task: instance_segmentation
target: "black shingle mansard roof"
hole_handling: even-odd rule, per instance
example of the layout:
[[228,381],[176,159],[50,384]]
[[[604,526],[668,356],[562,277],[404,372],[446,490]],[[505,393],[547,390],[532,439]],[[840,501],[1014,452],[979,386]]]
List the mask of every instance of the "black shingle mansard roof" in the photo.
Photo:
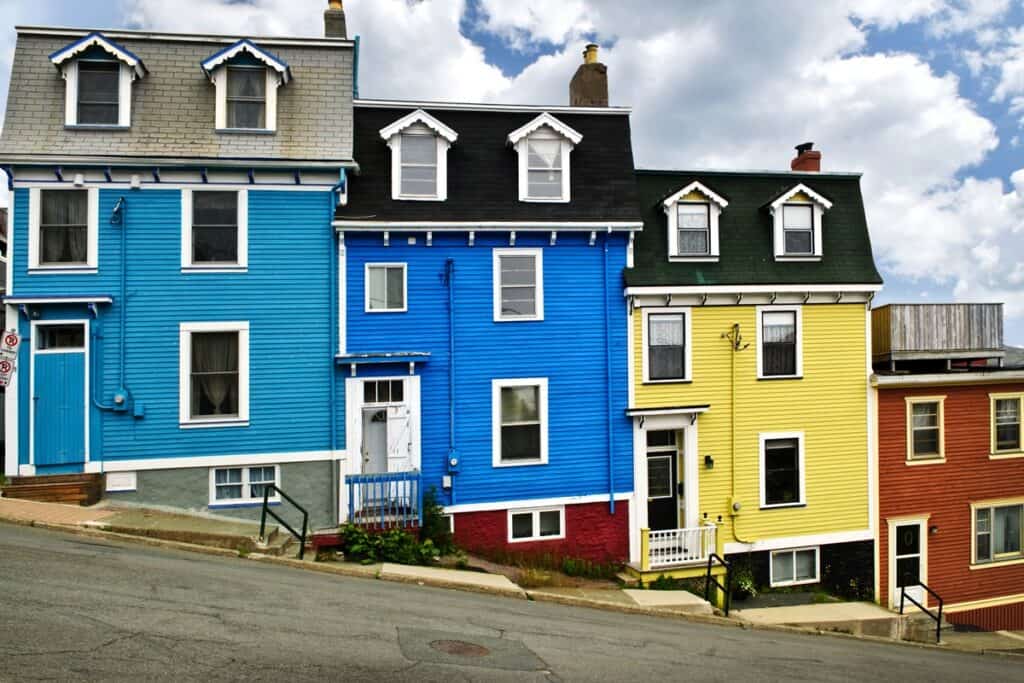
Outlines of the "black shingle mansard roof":
[[454,130],[459,136],[448,152],[448,197],[446,201],[397,201],[391,199],[391,151],[378,131],[421,107],[411,105],[382,108],[356,105],[354,113],[354,157],[361,170],[349,178],[349,203],[335,212],[338,220],[421,221],[640,221],[628,113],[550,113],[558,120],[579,132],[583,138],[570,155],[571,202],[565,203],[527,203],[518,200],[518,155],[507,143],[507,135],[537,117],[542,111],[508,111],[483,108],[472,110],[422,107],[426,112]]
[[[819,284],[881,284],[882,280],[875,266],[860,187],[860,175],[835,174],[708,171],[671,171],[639,170],[637,179],[644,229],[636,235],[634,258],[636,267],[625,271],[626,286],[645,286]],[[670,262],[667,257],[667,218],[662,206],[662,201],[695,180],[730,202],[719,216],[720,259],[716,263]],[[834,203],[823,218],[823,258],[816,262],[776,262],[774,258],[772,217],[765,206],[800,182]]]

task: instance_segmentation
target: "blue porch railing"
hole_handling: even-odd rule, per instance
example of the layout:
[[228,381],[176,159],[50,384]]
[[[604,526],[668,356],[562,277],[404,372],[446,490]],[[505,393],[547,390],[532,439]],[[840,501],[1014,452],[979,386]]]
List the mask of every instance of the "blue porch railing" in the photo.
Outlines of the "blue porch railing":
[[420,526],[423,495],[421,474],[417,469],[413,471],[346,475],[345,480],[348,491],[348,520],[356,525],[383,529],[416,527]]

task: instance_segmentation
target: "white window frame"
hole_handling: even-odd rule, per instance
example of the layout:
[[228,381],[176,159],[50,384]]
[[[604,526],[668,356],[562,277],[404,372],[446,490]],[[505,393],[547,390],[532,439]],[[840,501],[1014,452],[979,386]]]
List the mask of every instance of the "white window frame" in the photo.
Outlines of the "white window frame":
[[[693,378],[692,353],[692,309],[688,307],[655,307],[651,308],[642,308],[642,380],[644,384],[670,384],[691,383]],[[667,379],[650,379],[649,362],[649,316],[653,314],[682,314],[684,318],[684,377]]]
[[[566,538],[565,519],[565,505],[560,506],[511,509],[507,510],[507,534],[509,543],[515,543],[560,540]],[[539,536],[540,526],[539,519],[542,512],[559,512],[559,535]],[[533,533],[530,537],[518,538],[513,538],[513,516],[527,514],[532,516],[531,529]]]
[[[215,132],[259,133],[276,132],[277,128],[277,113],[278,89],[283,83],[282,76],[276,71],[269,67],[264,67],[266,81],[265,96],[265,128],[230,128],[227,124],[227,95],[228,89],[227,80],[228,63],[224,63],[217,66],[210,76],[215,88]],[[255,69],[260,67],[247,67]]]
[[[992,539],[993,528],[995,521],[995,508],[1024,506],[1024,498],[1014,498],[1012,499],[988,500],[971,503],[971,569],[1024,563],[1024,538],[1021,543],[1021,551],[1017,553],[1010,553],[996,554]],[[989,510],[989,528],[991,560],[979,560],[977,553],[977,511],[985,509]],[[1022,536],[1024,536],[1024,518],[1022,520]],[[1024,516],[1023,509],[1021,515]]]
[[[62,74],[65,81],[65,126],[79,128],[116,129],[127,128],[131,127],[131,114],[132,84],[138,74],[134,68],[111,56],[110,60],[80,59],[74,59],[67,62],[61,69]],[[103,61],[118,62],[119,68],[118,118],[118,123],[114,124],[78,123],[79,63],[82,61]]]
[[[182,322],[179,326],[179,427],[183,429],[190,428],[246,427],[249,425],[250,356],[249,321],[237,321],[235,322]],[[238,363],[239,367],[239,416],[232,418],[192,418],[191,413],[191,334],[197,332],[237,332],[239,341]]]
[[[403,262],[369,262],[364,265],[364,312],[373,314],[400,313],[408,312],[408,271],[407,264]],[[403,286],[403,306],[400,308],[382,308],[372,309],[370,306],[370,271],[374,268],[399,268],[402,270]],[[385,291],[386,289],[386,277],[385,279]]]
[[[548,433],[549,429],[548,414],[548,378],[519,378],[517,379],[492,379],[492,466],[496,468],[517,467],[526,467],[548,464]],[[502,445],[502,415],[501,394],[502,388],[521,387],[538,387],[538,414],[540,422],[540,458],[535,460],[503,462],[501,457]]]
[[[517,322],[544,321],[544,281],[543,248],[497,248],[492,251],[493,267],[493,322]],[[502,256],[530,256],[534,257],[536,273],[535,294],[536,307],[534,315],[524,316],[504,315],[502,311],[501,298],[501,260]]]
[[[803,356],[803,343],[802,306],[784,305],[768,305],[756,307],[756,353],[757,380],[773,380],[802,379],[804,375]],[[795,312],[796,338],[796,373],[791,375],[765,375],[763,371],[763,314],[773,312]]]
[[[770,587],[780,587],[812,584],[820,582],[820,546],[813,546],[809,547],[804,547],[771,551],[769,561]],[[801,552],[807,552],[813,550],[815,557],[814,563],[815,569],[814,578],[797,580],[795,578],[795,554]],[[788,581],[776,580],[774,573],[774,556],[781,554],[788,554],[793,554],[794,579]]]
[[[991,431],[990,442],[990,459],[1015,458],[1024,457],[1024,393],[1016,392],[1014,393],[995,393],[989,394],[990,400],[990,427]],[[1018,416],[1021,421],[1021,442],[1017,449],[998,449],[996,431],[996,402],[1003,400],[1018,400]]]
[[[79,187],[71,185],[61,185],[52,187],[41,188],[35,187],[29,189],[29,238],[28,242],[29,258],[29,274],[95,274],[98,268],[99,189],[95,187]],[[42,190],[49,191],[87,191],[87,260],[85,264],[40,264],[41,241],[40,236]]]
[[[248,272],[248,190],[244,188],[211,186],[207,189],[190,189],[186,188],[181,190],[181,272],[224,273]],[[194,263],[192,244],[193,210],[193,192],[237,192],[237,249],[238,259],[237,263]]]
[[[719,218],[722,210],[728,206],[727,201],[698,181],[694,181],[664,200],[663,207],[667,217],[668,229],[668,261],[695,262],[718,262],[720,254],[719,229]],[[678,208],[680,204],[704,204],[708,206],[709,220],[709,248],[707,254],[680,254],[678,235]],[[699,195],[700,199],[695,199],[693,195]]]
[[[905,458],[908,465],[940,464],[946,462],[945,441],[944,408],[945,395],[930,395],[928,396],[906,396],[905,402],[906,452]],[[915,457],[913,439],[913,407],[917,404],[926,404],[929,403],[937,403],[937,414],[939,433],[938,443],[939,453],[934,455]]]
[[[792,432],[779,432],[759,433],[759,475],[760,509],[779,509],[806,506],[806,482],[805,433],[800,431]],[[786,503],[767,504],[766,499],[766,443],[771,440],[795,439],[798,443],[799,491],[799,497],[797,501]]]
[[[793,187],[773,201],[770,205],[769,209],[773,219],[773,233],[774,255],[775,261],[779,262],[794,261],[820,261],[823,256],[824,213],[832,207],[832,202],[802,183]],[[812,206],[813,250],[810,254],[788,254],[785,250],[784,227],[784,205],[789,204],[802,204],[807,202]],[[809,202],[801,198],[793,199],[799,195],[806,196]]]
[[[545,111],[523,126],[508,135],[507,141],[514,149],[518,156],[518,168],[519,202],[551,203],[567,203],[571,201],[571,168],[570,157],[574,147],[582,141],[583,136]],[[562,193],[560,197],[533,197],[529,196],[528,177],[528,141],[532,137],[561,140],[560,148],[562,179]]]
[[[420,108],[378,131],[381,137],[391,150],[391,165],[392,173],[391,194],[393,200],[410,201],[445,201],[447,197],[447,154],[450,146],[457,141],[458,134],[452,129]],[[401,190],[401,139],[403,134],[422,135],[434,135],[437,144],[436,167],[436,192],[432,195],[413,195],[403,194]]]
[[[215,508],[248,507],[262,504],[263,497],[255,498],[250,495],[250,468],[260,468],[273,467],[275,472],[274,484],[280,488],[281,483],[280,464],[259,464],[233,464],[209,468],[209,498],[208,507]],[[242,480],[241,484],[243,497],[235,499],[216,499],[216,471],[228,469],[242,469]],[[268,503],[279,503],[281,499],[278,492],[274,491],[268,499]]]

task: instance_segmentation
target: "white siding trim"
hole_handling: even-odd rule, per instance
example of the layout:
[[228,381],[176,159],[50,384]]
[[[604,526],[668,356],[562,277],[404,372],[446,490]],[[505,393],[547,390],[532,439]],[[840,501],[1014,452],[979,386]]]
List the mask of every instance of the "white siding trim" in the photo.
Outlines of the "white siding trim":
[[[248,265],[248,190],[244,188],[220,187],[181,189],[181,264],[182,272],[218,272],[223,273],[246,272]],[[237,193],[237,253],[238,259],[236,264],[225,263],[197,264],[192,262],[193,193],[205,191],[218,192],[229,192],[233,191]]]
[[[99,199],[97,187],[77,187],[70,185],[56,185],[43,188],[29,188],[29,221],[28,264],[29,274],[55,273],[72,274],[86,274],[95,273],[98,266],[98,245]],[[85,264],[51,265],[40,265],[41,189],[49,191],[87,191],[87,260]],[[10,208],[8,213],[13,213]]]
[[64,121],[66,126],[73,126],[77,124],[78,75],[78,60],[71,60],[63,67],[62,72],[65,83],[65,119]]
[[[179,428],[215,428],[249,426],[249,321],[239,322],[182,322],[179,326]],[[238,363],[239,367],[239,414],[236,418],[216,419],[195,419],[191,417],[190,371],[191,365],[191,335],[195,332],[237,332],[239,343]]]
[[874,540],[874,533],[869,529],[864,529],[802,536],[792,536],[760,540],[750,543],[729,542],[725,544],[725,554],[729,554],[766,551],[808,546],[824,546],[843,543]]
[[[798,305],[767,305],[756,307],[756,329],[755,333],[756,347],[757,379],[783,380],[788,379],[803,379],[803,348],[802,339],[803,335],[802,314],[802,307]],[[796,373],[792,375],[778,375],[764,376],[763,371],[763,314],[773,312],[795,312],[796,354]]]
[[91,473],[201,468],[226,466],[317,462],[346,459],[346,451],[327,451],[304,451],[298,452],[220,454],[214,455],[161,458],[146,458],[123,460],[92,461],[86,465],[85,471]]
[[[805,506],[807,502],[806,492],[805,441],[805,434],[801,430],[791,432],[765,432],[759,433],[759,472],[760,508],[763,510],[780,509]],[[765,462],[766,448],[766,441],[780,439],[796,439],[798,443],[799,491],[799,499],[791,503],[773,504],[766,503],[766,484],[765,480],[766,468]]]
[[[692,309],[688,307],[658,307],[658,308],[642,308],[642,376],[644,384],[676,384],[692,382]],[[680,378],[657,380],[650,380],[648,348],[648,336],[649,318],[650,314],[682,314],[684,318],[684,377]],[[630,406],[634,405],[631,397]]]
[[[544,321],[544,283],[543,248],[496,248],[492,250],[493,269],[492,292],[493,304],[493,318],[495,322],[517,322]],[[535,314],[531,316],[506,316],[502,314],[501,303],[501,266],[500,259],[504,256],[533,256],[535,260]]]
[[[8,201],[8,208],[6,222],[7,255],[6,260],[7,266],[5,280],[5,293],[9,296],[14,295],[14,267],[15,263],[14,254],[14,244],[15,240],[14,231],[15,195],[14,190],[6,190]],[[16,320],[18,319],[8,314],[7,321]],[[13,175],[13,168],[11,172]]]
[[[608,502],[608,493],[591,495],[558,497],[539,499],[527,499],[451,505],[444,508],[445,514],[459,514],[463,513],[513,509],[517,510],[522,509],[577,505]],[[631,500],[634,496],[633,492],[620,492],[615,494],[615,500]]]
[[[503,467],[518,467],[544,465],[548,464],[548,433],[549,429],[548,412],[548,378],[522,378],[518,379],[492,379],[492,466],[496,468]],[[539,388],[538,394],[538,411],[540,423],[540,459],[521,462],[502,462],[501,455],[501,389],[509,387],[523,387],[535,386]]]
[[340,356],[346,353],[347,344],[347,250],[343,236],[339,235],[337,240],[338,260],[338,297],[337,301],[338,311],[338,347],[337,352]]

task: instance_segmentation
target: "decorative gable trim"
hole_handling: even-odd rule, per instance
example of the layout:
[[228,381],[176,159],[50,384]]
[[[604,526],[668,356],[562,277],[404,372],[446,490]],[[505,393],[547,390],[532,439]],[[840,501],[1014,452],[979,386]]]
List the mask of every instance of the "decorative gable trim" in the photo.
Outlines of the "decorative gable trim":
[[213,54],[201,63],[201,69],[213,83],[215,70],[242,52],[247,52],[254,58],[262,62],[270,69],[277,73],[281,85],[287,84],[292,78],[290,68],[288,64],[273,54],[259,47],[248,39],[243,39]]
[[92,47],[99,47],[116,59],[131,68],[134,74],[133,78],[142,78],[149,72],[140,57],[98,32],[92,32],[86,36],[49,55],[49,59],[58,69],[62,69],[64,63],[76,57]]
[[444,139],[450,144],[456,142],[458,135],[454,130],[423,110],[419,109],[405,116],[379,131],[381,138],[388,141],[405,130],[417,124],[422,124]]
[[826,210],[832,208],[832,202],[827,199],[801,182],[772,201],[769,205],[772,213],[780,206],[801,193],[807,196],[815,203],[819,205]]
[[723,198],[698,181],[694,181],[670,196],[663,201],[663,205],[667,211],[672,206],[678,203],[680,200],[696,191],[722,208],[728,207],[728,202]]
[[[803,183],[799,183],[774,199],[768,206],[773,219],[774,259],[779,262],[792,261],[820,261],[823,256],[823,222],[824,212],[832,207],[832,202]],[[791,207],[802,205],[811,207],[811,251],[795,253],[787,251],[785,219],[787,205]]]
[[579,144],[582,140],[583,135],[546,112],[544,112],[523,126],[510,133],[507,138],[508,144],[515,145],[532,133],[545,126],[549,127],[571,143],[573,145]]
[[[698,181],[694,181],[663,200],[662,205],[667,217],[668,233],[668,261],[699,261],[717,262],[720,254],[719,219],[722,209],[728,206],[728,201]],[[680,252],[679,206],[684,204],[697,205],[706,205],[708,229],[707,242],[707,251],[703,253],[684,253]]]

